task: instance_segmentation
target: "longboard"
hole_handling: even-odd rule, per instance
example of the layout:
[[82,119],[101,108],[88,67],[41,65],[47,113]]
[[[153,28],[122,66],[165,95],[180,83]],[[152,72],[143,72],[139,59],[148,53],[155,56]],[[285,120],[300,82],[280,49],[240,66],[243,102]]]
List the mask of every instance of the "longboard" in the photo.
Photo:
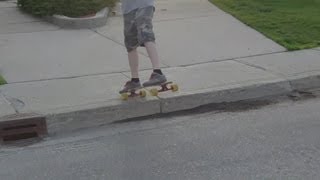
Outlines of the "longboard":
[[159,85],[150,86],[146,87],[143,87],[136,89],[129,90],[129,91],[125,93],[121,93],[121,99],[124,100],[128,100],[129,98],[138,97],[144,98],[147,95],[146,90],[142,89],[144,88],[148,90],[151,96],[157,96],[160,94],[158,93],[169,91],[175,92],[179,90],[179,89],[178,85],[173,83],[174,82],[166,82]]
[[149,91],[152,96],[158,96],[159,93],[169,91],[175,92],[179,90],[179,89],[178,85],[173,83],[174,82],[167,82],[163,83],[159,85],[152,86],[146,87],[145,88],[149,90]]

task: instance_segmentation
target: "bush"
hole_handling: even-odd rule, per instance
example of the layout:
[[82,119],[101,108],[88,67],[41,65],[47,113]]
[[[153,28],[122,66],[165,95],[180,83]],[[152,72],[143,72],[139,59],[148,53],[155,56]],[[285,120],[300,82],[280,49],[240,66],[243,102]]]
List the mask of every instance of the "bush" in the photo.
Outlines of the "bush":
[[116,4],[114,3],[118,0],[18,0],[18,6],[23,10],[36,16],[40,16],[41,17],[46,16],[50,16],[54,14],[64,15],[70,17],[79,17],[89,15],[97,12],[105,7],[112,7]]
[[0,74],[0,85],[6,84],[6,82],[2,76]]

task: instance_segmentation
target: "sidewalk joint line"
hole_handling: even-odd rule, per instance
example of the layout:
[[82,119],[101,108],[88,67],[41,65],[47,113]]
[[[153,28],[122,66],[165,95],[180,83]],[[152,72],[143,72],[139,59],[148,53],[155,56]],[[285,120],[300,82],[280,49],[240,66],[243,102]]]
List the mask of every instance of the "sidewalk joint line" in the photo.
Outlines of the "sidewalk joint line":
[[8,25],[12,25],[23,24],[29,24],[37,22],[41,22],[48,23],[46,21],[36,20],[32,21],[28,21],[20,22],[12,22],[10,23],[9,21]]
[[187,17],[176,18],[168,19],[164,19],[154,20],[155,23],[168,22],[173,21],[177,21],[191,19],[203,18],[206,17],[217,16],[217,14],[212,14],[208,15],[195,16]]
[[[124,47],[126,46],[122,43],[118,42],[118,41],[111,38],[101,33],[96,30],[92,29],[89,29],[92,31],[105,38],[112,41],[117,44],[122,46]],[[138,50],[138,54],[143,56],[147,58],[148,58],[150,57],[142,52],[139,52]],[[162,62],[162,64],[168,67],[171,67],[169,65]]]
[[262,56],[275,54],[279,54],[284,53],[289,51],[275,51],[277,52],[266,53],[253,55],[245,56],[236,57],[232,58],[220,59],[215,59],[203,62],[189,64],[183,65],[179,65],[176,67],[187,67],[197,65],[207,64],[211,63],[220,62],[228,61],[245,59],[246,58],[257,57]]
[[16,8],[14,9],[18,8],[16,6],[14,7],[0,7],[0,9],[9,9],[12,8],[10,9]]
[[0,33],[0,35],[6,35],[21,34],[29,34],[33,33],[48,32],[52,32],[61,30],[61,28],[56,28],[58,29],[50,30],[42,30],[38,31],[26,32],[12,32],[4,33]]
[[[13,82],[9,82],[7,83],[8,85],[13,84],[18,84],[27,83],[38,82],[54,80],[61,80],[79,78],[93,76],[105,75],[118,74],[122,74],[131,72],[128,70],[122,70],[124,71],[118,71],[102,73],[95,73],[82,75],[65,77],[48,78],[33,80],[19,81]],[[227,59],[219,60],[209,60],[211,61],[197,63],[185,65],[171,66],[167,65],[167,67],[163,67],[163,69],[174,68],[185,67],[189,67],[198,65],[214,63],[228,61],[235,61],[237,62],[242,59],[250,57],[256,57],[273,54],[278,54],[283,53],[285,52],[276,52],[272,53],[269,53],[256,55],[241,57]],[[152,68],[142,68],[141,71],[152,70]]]
[[[94,76],[106,75],[117,74],[129,73],[130,72],[129,70],[125,70],[125,71],[114,72],[104,73],[95,73],[83,75],[74,76],[64,77],[49,78],[33,80],[19,81],[11,82],[9,82],[5,85],[17,84],[30,83],[37,82],[41,82],[55,80],[65,80],[79,78]],[[143,68],[142,71],[147,70],[152,70],[152,68]]]
[[114,42],[115,43],[124,47],[126,46],[122,43],[118,42],[118,41],[111,38],[99,32],[97,31],[99,30],[92,29],[88,29],[103,37]]
[[131,77],[127,75],[123,72],[121,72],[121,74],[128,78],[129,78]]

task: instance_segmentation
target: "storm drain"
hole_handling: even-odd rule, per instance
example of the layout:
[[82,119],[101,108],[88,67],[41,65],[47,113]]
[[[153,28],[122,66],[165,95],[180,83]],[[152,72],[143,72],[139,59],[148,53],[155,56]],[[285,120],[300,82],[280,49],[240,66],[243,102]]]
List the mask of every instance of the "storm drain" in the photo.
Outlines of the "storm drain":
[[46,121],[45,117],[40,115],[34,114],[15,114],[17,115],[8,116],[0,118],[0,142],[13,141],[32,138],[40,137],[48,134],[47,129]]

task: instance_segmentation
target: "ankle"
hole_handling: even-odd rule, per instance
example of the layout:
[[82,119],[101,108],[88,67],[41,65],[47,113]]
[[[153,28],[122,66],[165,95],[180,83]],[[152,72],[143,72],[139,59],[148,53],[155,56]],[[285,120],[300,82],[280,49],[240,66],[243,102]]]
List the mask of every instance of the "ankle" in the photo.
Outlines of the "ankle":
[[131,81],[137,83],[141,82],[140,81],[140,79],[138,78],[132,78]]
[[160,70],[162,69],[154,69],[153,72],[158,74],[163,75],[162,71]]

